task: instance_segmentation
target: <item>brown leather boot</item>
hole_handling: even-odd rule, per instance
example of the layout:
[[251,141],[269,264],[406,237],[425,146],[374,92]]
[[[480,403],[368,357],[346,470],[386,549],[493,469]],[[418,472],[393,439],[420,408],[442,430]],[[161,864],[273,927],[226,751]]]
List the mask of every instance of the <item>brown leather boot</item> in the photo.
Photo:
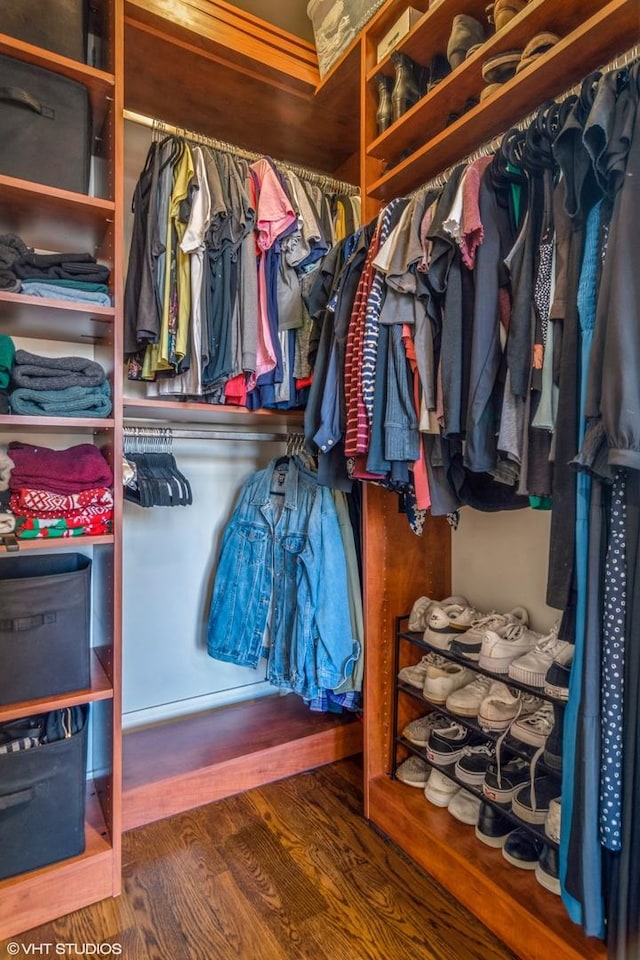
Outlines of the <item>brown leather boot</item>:
[[378,108],[376,114],[377,131],[378,135],[382,134],[390,125],[393,119],[393,114],[391,94],[393,83],[393,79],[382,74],[376,74],[376,84],[378,92]]

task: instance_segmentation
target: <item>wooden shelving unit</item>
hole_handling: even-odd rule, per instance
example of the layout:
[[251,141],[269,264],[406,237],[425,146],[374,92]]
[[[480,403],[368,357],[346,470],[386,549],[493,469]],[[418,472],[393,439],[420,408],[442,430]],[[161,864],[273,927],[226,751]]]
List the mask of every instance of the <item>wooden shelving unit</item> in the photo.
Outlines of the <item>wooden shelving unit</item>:
[[[102,199],[0,174],[0,230],[17,234],[36,251],[89,252],[110,266],[113,307],[100,307],[0,291],[0,328],[16,339],[32,338],[50,343],[52,355],[71,355],[74,343],[92,344],[95,358],[103,364],[113,388],[114,411],[109,418],[66,418],[8,415],[0,416],[0,442],[48,436],[52,447],[70,445],[59,436],[69,434],[75,443],[96,442],[118,477],[121,440],[121,391],[113,372],[120,367],[123,218],[122,183],[122,118],[123,30],[122,0],[98,0],[106,33],[102,39],[107,70],[98,69],[0,34],[0,52],[73,79],[88,88],[92,109],[93,135],[102,137],[101,155],[108,169],[108,197]],[[91,681],[88,689],[1,706],[0,722],[70,706],[88,704],[94,755],[94,779],[88,779],[85,833],[86,847],[82,854],[0,881],[0,939],[13,935],[120,892],[120,731],[121,715],[120,674],[120,540],[121,490],[116,484],[114,532],[109,536],[17,541],[18,552],[90,551],[92,562],[92,622]],[[9,549],[0,549],[0,575],[2,562]]]

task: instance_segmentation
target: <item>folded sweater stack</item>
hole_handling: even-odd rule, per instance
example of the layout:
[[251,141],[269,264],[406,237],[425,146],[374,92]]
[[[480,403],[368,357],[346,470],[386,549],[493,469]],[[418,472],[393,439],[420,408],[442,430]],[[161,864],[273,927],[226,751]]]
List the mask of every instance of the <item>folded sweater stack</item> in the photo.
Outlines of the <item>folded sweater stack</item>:
[[67,300],[94,305],[111,306],[108,284],[110,273],[109,268],[98,263],[90,253],[67,253],[39,254],[28,248],[21,238],[13,234],[0,235],[0,289],[57,300]]
[[9,396],[9,402],[12,413],[20,415],[101,418],[108,417],[112,409],[110,386],[103,368],[97,362],[79,357],[68,357],[54,358],[44,357],[22,350],[16,350],[11,377],[12,391]]
[[0,415],[9,413],[9,396],[8,389],[14,364],[15,352],[15,348],[13,340],[9,336],[2,334],[0,337]]
[[11,494],[9,505],[16,518],[16,535],[19,539],[64,538],[79,536],[98,536],[110,533],[113,514],[113,498],[110,488],[113,483],[113,472],[99,449],[90,444],[81,444],[60,451],[14,441],[8,448],[8,454],[14,465],[9,482]]

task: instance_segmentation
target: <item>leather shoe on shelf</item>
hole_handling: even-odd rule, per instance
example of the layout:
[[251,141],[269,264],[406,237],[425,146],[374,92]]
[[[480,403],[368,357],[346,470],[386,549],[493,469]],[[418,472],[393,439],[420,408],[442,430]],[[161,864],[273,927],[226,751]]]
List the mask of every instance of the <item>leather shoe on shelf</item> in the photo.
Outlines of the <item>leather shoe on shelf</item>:
[[496,0],[496,2],[489,4],[486,10],[489,23],[494,23],[497,32],[503,28],[512,19],[525,8],[527,4],[527,0]]
[[447,58],[452,69],[453,70],[463,62],[470,47],[484,42],[486,38],[484,26],[474,18],[468,15],[462,14],[454,17],[447,48]]
[[443,53],[436,53],[431,59],[429,67],[429,76],[427,88],[428,93],[451,72],[451,68],[447,59]]
[[414,105],[424,95],[423,76],[423,69],[406,55],[395,50],[390,56],[395,70],[395,79],[391,94],[393,120],[395,121]]
[[378,93],[378,108],[376,114],[377,133],[380,135],[388,129],[392,122],[393,118],[393,113],[391,95],[393,84],[393,79],[382,74],[376,74],[376,85]]
[[515,71],[519,72],[530,64],[534,62],[560,40],[559,36],[553,33],[547,32],[542,32],[533,37],[527,44],[522,52],[521,59]]
[[489,58],[482,66],[482,75],[486,84],[503,83],[514,77],[522,56],[522,50],[513,50],[511,51],[504,51]]
[[508,836],[502,849],[502,855],[510,864],[521,869],[535,870],[544,845],[542,841],[535,838],[526,828],[516,828]]

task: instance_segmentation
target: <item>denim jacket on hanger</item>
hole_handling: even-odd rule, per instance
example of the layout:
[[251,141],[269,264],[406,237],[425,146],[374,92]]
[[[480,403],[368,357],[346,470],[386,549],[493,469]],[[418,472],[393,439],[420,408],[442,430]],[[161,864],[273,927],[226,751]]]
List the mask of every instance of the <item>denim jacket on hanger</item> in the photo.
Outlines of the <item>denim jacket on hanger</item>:
[[291,689],[306,699],[317,697],[320,690],[337,688],[351,672],[360,648],[352,635],[348,602],[346,564],[336,510],[330,490],[317,484],[317,479],[294,457],[281,464],[275,459],[245,483],[230,522],[224,532],[208,622],[208,652],[213,658],[257,668],[268,625],[271,638],[266,679],[280,688]]

